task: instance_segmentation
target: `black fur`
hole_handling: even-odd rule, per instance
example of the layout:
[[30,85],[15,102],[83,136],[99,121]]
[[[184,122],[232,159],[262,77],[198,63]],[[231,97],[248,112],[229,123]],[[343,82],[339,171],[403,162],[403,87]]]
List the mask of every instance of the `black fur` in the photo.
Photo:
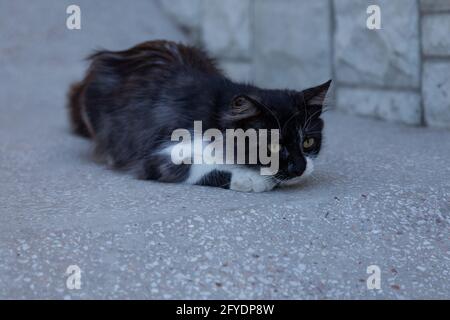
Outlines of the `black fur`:
[[[300,92],[285,90],[264,90],[251,85],[234,83],[224,76],[212,60],[201,50],[167,41],[150,41],[121,52],[101,51],[91,56],[91,65],[83,81],[74,85],[70,97],[70,108],[73,127],[77,133],[92,137],[96,145],[97,153],[109,159],[116,168],[132,169],[140,178],[171,182],[183,182],[189,174],[189,165],[174,165],[169,158],[157,153],[163,144],[169,142],[173,130],[180,128],[192,128],[194,121],[202,120],[204,129],[213,128],[224,130],[230,128],[281,129],[281,146],[280,171],[275,178],[282,180],[301,175],[306,166],[305,155],[318,155],[321,145],[323,122],[320,118],[323,100],[331,82]],[[215,171],[200,180],[196,184],[229,187],[230,175],[225,172]],[[313,137],[317,143],[309,150],[303,150],[299,129],[304,137]]]
[[229,189],[231,180],[231,174],[232,173],[223,171],[214,170],[202,178],[201,178],[199,182],[197,182],[198,185],[209,186],[213,186],[220,187],[225,189]]

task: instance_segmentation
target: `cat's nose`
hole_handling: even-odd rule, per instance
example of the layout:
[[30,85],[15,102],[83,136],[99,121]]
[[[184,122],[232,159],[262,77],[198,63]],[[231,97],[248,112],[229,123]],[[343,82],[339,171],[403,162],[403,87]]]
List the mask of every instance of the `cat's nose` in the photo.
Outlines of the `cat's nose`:
[[289,163],[288,166],[288,172],[291,177],[297,177],[302,175],[306,168],[306,163],[295,164],[293,163]]

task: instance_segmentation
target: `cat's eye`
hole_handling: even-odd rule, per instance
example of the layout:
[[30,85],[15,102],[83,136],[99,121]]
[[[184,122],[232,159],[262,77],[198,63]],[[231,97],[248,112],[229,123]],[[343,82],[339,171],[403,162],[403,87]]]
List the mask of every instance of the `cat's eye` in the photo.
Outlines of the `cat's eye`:
[[314,146],[315,142],[315,139],[313,138],[306,138],[303,143],[303,148],[305,149],[309,149]]
[[268,147],[271,152],[273,153],[277,153],[279,152],[281,148],[280,144],[276,143],[270,143]]

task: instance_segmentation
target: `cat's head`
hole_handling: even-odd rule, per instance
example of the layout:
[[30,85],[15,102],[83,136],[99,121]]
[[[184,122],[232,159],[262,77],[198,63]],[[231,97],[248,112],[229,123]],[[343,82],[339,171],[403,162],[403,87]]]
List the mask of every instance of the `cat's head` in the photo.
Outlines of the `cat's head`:
[[279,146],[269,145],[270,150],[278,149],[279,169],[273,177],[280,183],[286,185],[295,184],[313,171],[313,161],[320,152],[322,143],[322,131],[325,124],[321,118],[325,98],[331,84],[331,80],[324,84],[301,91],[279,90],[256,90],[235,96],[230,103],[230,118],[233,122],[233,126],[245,130],[252,128],[257,130],[262,129],[279,129]]

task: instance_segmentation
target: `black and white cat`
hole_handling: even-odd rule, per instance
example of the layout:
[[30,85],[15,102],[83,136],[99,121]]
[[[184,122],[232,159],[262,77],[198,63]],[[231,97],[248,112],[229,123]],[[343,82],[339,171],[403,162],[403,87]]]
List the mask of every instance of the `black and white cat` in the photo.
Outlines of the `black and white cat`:
[[[162,181],[221,187],[239,191],[256,192],[268,191],[279,185],[295,184],[313,171],[313,160],[321,149],[323,122],[321,116],[323,105],[331,80],[319,86],[299,92],[288,90],[264,90],[251,85],[232,82],[217,68],[215,62],[199,49],[168,41],[148,41],[123,52],[100,51],[90,56],[91,64],[83,81],[72,85],[69,96],[69,110],[73,129],[76,133],[94,140],[97,155],[103,156],[111,166],[136,172],[139,178]],[[216,128],[222,131],[229,129],[279,129],[279,170],[273,175],[260,175],[261,164],[175,164],[171,159],[171,136],[174,130],[181,128],[191,130],[195,121],[202,121],[203,129]]]

